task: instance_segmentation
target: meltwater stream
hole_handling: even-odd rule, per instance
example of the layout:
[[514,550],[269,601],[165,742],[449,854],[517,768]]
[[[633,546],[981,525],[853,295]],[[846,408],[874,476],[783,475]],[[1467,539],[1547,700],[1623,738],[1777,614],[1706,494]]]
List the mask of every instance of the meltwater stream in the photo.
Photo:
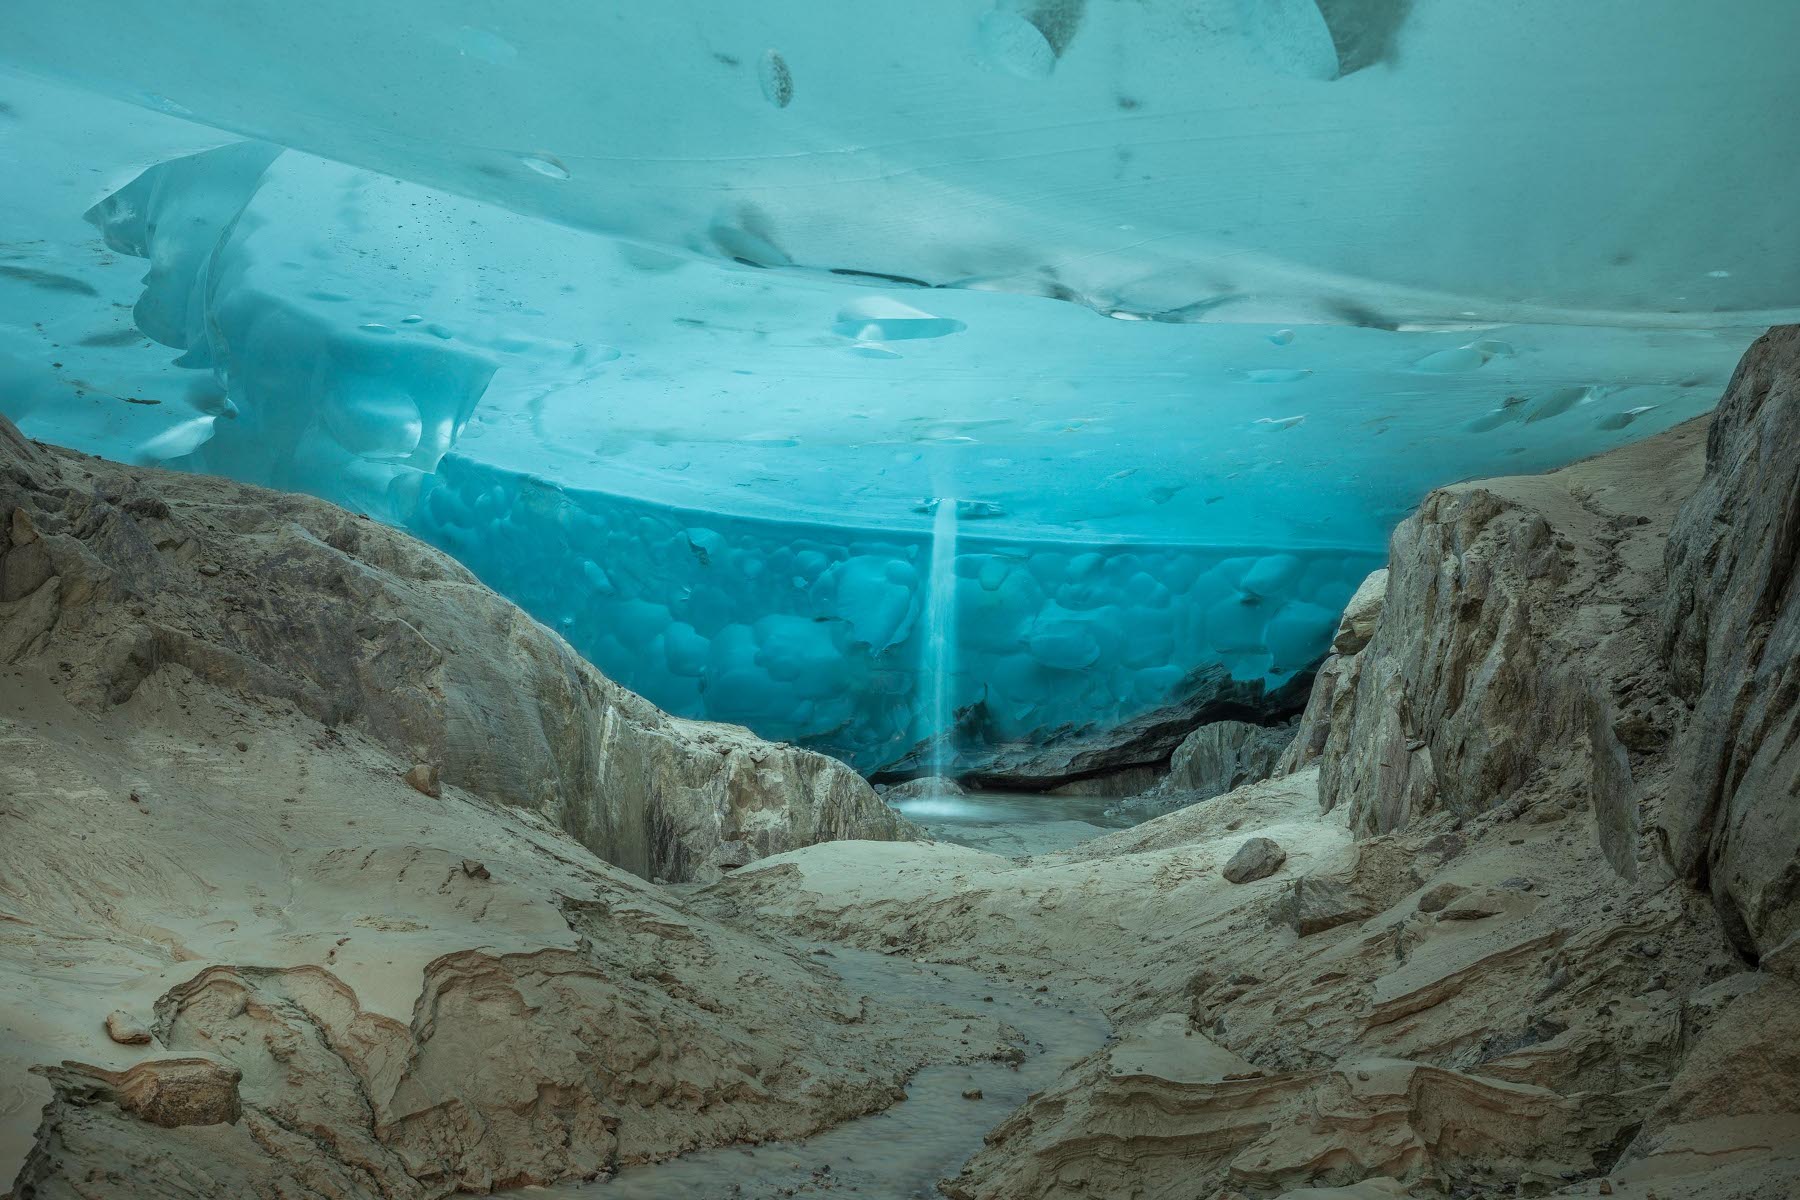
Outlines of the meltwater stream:
[[1045,1089],[1063,1070],[1104,1044],[1110,1030],[1101,1016],[1064,1007],[1049,998],[994,984],[971,970],[833,946],[818,960],[832,967],[853,991],[915,1007],[940,1006],[956,1018],[994,1017],[1020,1032],[1025,1059],[1016,1066],[994,1061],[926,1067],[909,1081],[906,1099],[882,1112],[851,1121],[801,1142],[725,1147],[695,1152],[663,1163],[629,1167],[608,1181],[527,1190],[533,1195],[600,1200],[746,1200],[763,1197],[843,1193],[880,1200],[911,1200],[939,1196],[938,1181],[957,1175],[963,1163],[982,1147],[984,1135],[1033,1093]]

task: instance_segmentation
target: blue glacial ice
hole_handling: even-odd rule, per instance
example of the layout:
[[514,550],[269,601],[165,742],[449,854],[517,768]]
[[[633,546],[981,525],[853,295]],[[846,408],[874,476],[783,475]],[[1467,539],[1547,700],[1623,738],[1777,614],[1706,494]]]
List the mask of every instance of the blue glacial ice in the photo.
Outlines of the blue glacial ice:
[[1754,1],[1429,6],[1377,0],[1131,5],[1058,0],[942,5],[929,17],[834,4],[518,7],[449,0],[424,20],[379,6],[194,3],[185,20],[143,23],[110,0],[69,0],[1,16],[0,149],[11,225],[0,248],[0,408],[32,435],[114,457],[306,490],[411,529],[456,555],[626,684],[679,714],[739,721],[878,770],[976,704],[985,737],[1020,741],[1136,715],[1209,666],[1278,687],[1319,656],[1340,607],[1423,491],[1458,478],[1547,468],[1669,427],[1711,407],[1742,349],[1768,321],[1800,316],[1800,240],[1787,201],[1800,187],[1800,136],[1762,116],[1800,101],[1784,52],[1800,33],[1800,7]]

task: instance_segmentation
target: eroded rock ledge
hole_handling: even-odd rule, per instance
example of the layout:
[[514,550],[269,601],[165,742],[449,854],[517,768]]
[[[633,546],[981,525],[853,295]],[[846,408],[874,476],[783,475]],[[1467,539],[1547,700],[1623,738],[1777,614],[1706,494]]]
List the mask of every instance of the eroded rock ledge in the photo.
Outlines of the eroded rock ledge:
[[75,704],[95,712],[126,703],[155,673],[178,667],[216,686],[294,707],[330,727],[354,726],[404,761],[436,766],[444,783],[489,801],[539,810],[606,860],[645,877],[702,881],[763,855],[826,839],[901,837],[904,826],[857,774],[825,756],[762,741],[741,728],[674,719],[600,675],[563,642],[448,558],[410,537],[316,500],[205,477],[134,468],[31,444],[0,417],[0,663],[59,663],[61,688]]

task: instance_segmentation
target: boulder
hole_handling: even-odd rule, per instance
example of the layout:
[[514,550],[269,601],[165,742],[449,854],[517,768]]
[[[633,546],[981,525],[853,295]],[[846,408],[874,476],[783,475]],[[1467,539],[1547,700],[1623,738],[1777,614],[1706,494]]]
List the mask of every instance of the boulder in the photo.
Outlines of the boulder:
[[889,803],[923,797],[948,796],[961,796],[966,794],[964,788],[956,780],[939,776],[928,776],[914,779],[889,787],[882,793],[883,799]]
[[1794,700],[1800,684],[1800,394],[1800,325],[1773,329],[1747,351],[1715,413],[1706,443],[1705,478],[1681,510],[1667,545],[1668,584],[1660,613],[1661,645],[1673,687],[1693,708],[1693,717],[1679,738],[1674,806],[1665,820],[1676,867],[1711,891],[1743,951],[1764,952],[1800,929],[1800,707]]
[[1245,784],[1267,779],[1296,732],[1292,726],[1264,727],[1234,720],[1205,724],[1184,739],[1171,758],[1170,771],[1163,784],[1164,790],[1184,792],[1197,799],[1218,795]]
[[152,1042],[153,1034],[149,1027],[131,1015],[121,1010],[115,1010],[108,1015],[105,1021],[106,1032],[111,1040],[122,1045],[144,1045]]
[[1286,852],[1273,840],[1263,837],[1256,837],[1248,840],[1237,850],[1222,869],[1221,874],[1231,883],[1242,884],[1262,879],[1274,874],[1287,859]]
[[404,781],[411,787],[422,794],[435,798],[441,795],[440,772],[436,765],[420,763],[408,769],[404,776]]
[[1131,813],[1164,810],[1210,799],[1239,787],[1269,778],[1294,736],[1295,728],[1290,725],[1267,727],[1239,721],[1217,721],[1200,726],[1185,738],[1172,755],[1169,772],[1151,788],[1117,803],[1108,812]]
[[242,1113],[238,1090],[243,1072],[235,1065],[204,1057],[153,1060],[134,1066],[117,1079],[119,1106],[151,1123],[166,1128],[236,1123]]
[[1800,986],[1785,979],[1765,977],[1758,986],[1734,988],[1684,1058],[1677,1073],[1612,1172],[1622,1183],[1617,1195],[1642,1195],[1641,1187],[1662,1188],[1687,1174],[1697,1188],[1691,1196],[1787,1195],[1800,1172],[1800,1062]]

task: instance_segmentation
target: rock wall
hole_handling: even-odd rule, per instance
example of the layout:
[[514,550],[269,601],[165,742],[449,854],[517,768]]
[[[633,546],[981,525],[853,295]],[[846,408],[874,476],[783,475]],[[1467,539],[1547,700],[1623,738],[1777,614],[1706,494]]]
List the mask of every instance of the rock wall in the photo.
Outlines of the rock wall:
[[449,559],[400,533],[318,501],[207,478],[126,467],[31,445],[0,419],[0,662],[43,661],[62,664],[67,695],[92,711],[122,704],[160,670],[178,665],[211,682],[295,707],[327,724],[353,724],[401,757],[439,768],[442,781],[494,802],[540,810],[605,859],[639,874],[678,880],[704,879],[763,855],[830,838],[901,836],[904,826],[855,773],[825,756],[763,741],[742,729],[675,719],[597,673],[569,646]]
[[1742,948],[1753,954],[1768,952],[1800,929],[1800,574],[1800,326],[1774,328],[1747,352],[1712,421],[1706,445],[1706,476],[1679,514],[1667,550],[1668,585],[1660,609],[1662,646],[1674,688],[1694,709],[1680,743],[1675,799],[1667,820],[1676,866],[1711,890]]
[[[1329,721],[1321,746],[1321,801],[1327,809],[1346,805],[1353,828],[1365,835],[1395,831],[1436,810],[1466,816],[1553,795],[1591,805],[1607,860],[1622,874],[1632,875],[1647,851],[1638,838],[1646,805],[1655,808],[1667,779],[1667,746],[1680,724],[1681,706],[1665,684],[1656,644],[1654,610],[1662,589],[1664,549],[1676,508],[1699,484],[1703,420],[1548,475],[1482,481],[1434,491],[1392,537],[1386,595],[1366,648],[1324,672]],[[1300,744],[1319,738],[1316,720]]]

